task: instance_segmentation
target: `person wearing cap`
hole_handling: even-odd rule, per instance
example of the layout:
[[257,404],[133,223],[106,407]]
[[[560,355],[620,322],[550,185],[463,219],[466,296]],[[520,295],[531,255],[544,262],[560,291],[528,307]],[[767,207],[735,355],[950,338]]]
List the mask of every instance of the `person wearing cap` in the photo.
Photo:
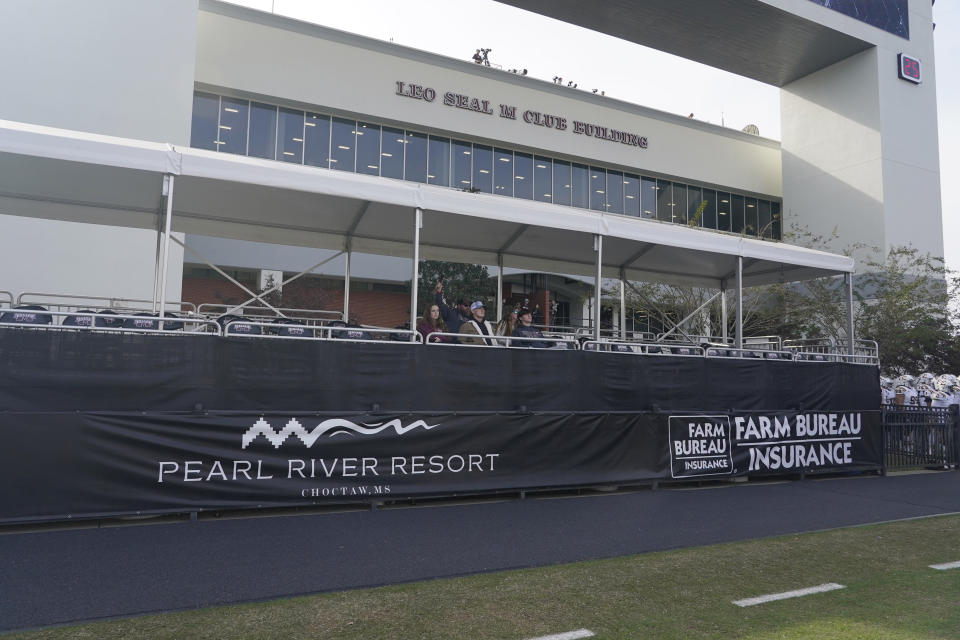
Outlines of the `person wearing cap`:
[[443,282],[438,282],[435,289],[435,303],[439,308],[441,317],[447,327],[446,331],[450,333],[459,333],[463,323],[468,322],[471,318],[470,310],[467,302],[462,298],[458,299],[455,307],[449,307],[445,302],[443,296]]
[[[462,324],[459,332],[461,336],[459,339],[462,344],[494,344],[493,339],[482,336],[493,336],[494,332],[492,327],[489,322],[485,320],[485,306],[483,302],[478,300],[474,302],[470,305],[471,318]],[[466,335],[481,336],[479,337],[462,337]]]
[[[529,308],[522,308],[519,312],[519,323],[513,332],[513,336],[524,338],[542,338],[544,337],[541,331],[533,325],[532,313]],[[548,348],[552,345],[546,342],[530,341],[514,342],[514,346],[538,348]]]

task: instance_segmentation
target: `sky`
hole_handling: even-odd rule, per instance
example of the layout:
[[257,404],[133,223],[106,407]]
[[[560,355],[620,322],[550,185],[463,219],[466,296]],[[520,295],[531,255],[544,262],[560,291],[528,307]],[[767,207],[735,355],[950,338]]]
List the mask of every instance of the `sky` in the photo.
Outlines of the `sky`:
[[[352,0],[346,3],[323,0],[227,0],[234,3],[460,59],[469,59],[477,48],[490,48],[489,60],[504,69],[527,68],[530,76],[550,81],[555,75],[578,84],[580,91],[598,89],[615,98],[685,116],[693,113],[697,119],[738,129],[753,123],[764,137],[780,139],[779,89],[655,50],[488,0]],[[960,14],[959,0],[942,0],[934,5],[935,41],[942,205],[946,262],[960,271],[960,218],[952,213],[960,208],[960,190],[945,188],[960,176],[960,86]],[[657,68],[657,75],[643,73],[644,68]],[[924,61],[924,73],[929,75],[929,61]]]

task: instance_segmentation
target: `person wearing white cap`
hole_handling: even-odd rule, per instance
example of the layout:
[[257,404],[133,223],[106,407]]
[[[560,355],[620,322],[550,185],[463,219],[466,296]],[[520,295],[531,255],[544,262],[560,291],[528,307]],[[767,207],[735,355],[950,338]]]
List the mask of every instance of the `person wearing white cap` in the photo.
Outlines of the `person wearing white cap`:
[[474,302],[470,305],[471,318],[461,325],[459,333],[462,335],[471,335],[480,336],[475,338],[461,337],[459,341],[463,344],[493,344],[493,340],[481,336],[494,336],[494,332],[492,327],[489,322],[485,320],[485,306],[483,302],[478,300]]

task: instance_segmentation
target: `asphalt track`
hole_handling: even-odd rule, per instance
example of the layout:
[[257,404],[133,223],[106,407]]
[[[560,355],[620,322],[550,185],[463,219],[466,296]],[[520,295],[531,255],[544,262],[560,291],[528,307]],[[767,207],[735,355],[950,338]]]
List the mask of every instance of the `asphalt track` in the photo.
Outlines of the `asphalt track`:
[[664,489],[558,498],[543,497],[494,502],[289,516],[259,517],[114,527],[0,533],[0,631],[288,596],[631,554],[947,513],[960,512],[960,472],[945,472],[884,477],[870,476],[764,484],[750,483],[699,489]]

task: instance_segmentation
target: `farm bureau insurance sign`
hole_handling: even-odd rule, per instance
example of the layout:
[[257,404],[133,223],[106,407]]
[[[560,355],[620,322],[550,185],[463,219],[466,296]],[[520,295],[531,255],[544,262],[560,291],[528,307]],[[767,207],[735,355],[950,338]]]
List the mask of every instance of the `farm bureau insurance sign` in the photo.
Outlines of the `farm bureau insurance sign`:
[[817,412],[810,413],[757,414],[725,416],[696,415],[670,416],[668,420],[671,476],[677,478],[755,473],[763,474],[848,467],[872,457],[864,452],[864,422],[862,413]]
[[497,113],[499,117],[513,120],[522,119],[526,124],[564,131],[569,130],[577,134],[644,149],[648,149],[648,139],[644,136],[602,125],[574,120],[561,116],[528,109],[518,112],[518,107],[501,103],[497,105],[497,110],[493,109],[489,99],[464,94],[445,90],[441,96],[435,89],[418,84],[395,81],[396,95],[432,103],[440,97],[442,104],[449,107],[458,108],[486,115],[493,115]]

